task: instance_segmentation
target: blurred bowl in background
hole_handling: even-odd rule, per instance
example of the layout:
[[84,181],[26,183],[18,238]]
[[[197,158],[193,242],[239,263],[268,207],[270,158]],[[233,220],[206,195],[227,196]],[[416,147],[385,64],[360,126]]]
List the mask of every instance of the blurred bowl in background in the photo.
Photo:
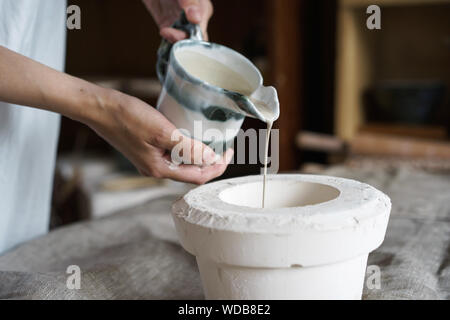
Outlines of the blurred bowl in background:
[[364,99],[364,108],[366,120],[370,122],[391,122],[413,124],[422,124],[429,123],[433,120],[433,116],[443,103],[446,89],[444,83],[440,81],[406,80],[399,80],[397,81],[390,81],[382,82],[367,90]]

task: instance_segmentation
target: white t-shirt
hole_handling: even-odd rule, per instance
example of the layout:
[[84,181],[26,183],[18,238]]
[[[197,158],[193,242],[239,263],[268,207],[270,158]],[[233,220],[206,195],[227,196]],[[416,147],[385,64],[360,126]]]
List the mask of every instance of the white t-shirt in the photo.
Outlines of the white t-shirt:
[[[16,105],[0,102],[0,253],[5,251],[22,242],[37,236],[44,234],[48,231],[54,169],[60,121],[60,116],[54,113]],[[59,70],[63,70],[65,57],[66,13],[66,0],[0,0],[0,45]]]

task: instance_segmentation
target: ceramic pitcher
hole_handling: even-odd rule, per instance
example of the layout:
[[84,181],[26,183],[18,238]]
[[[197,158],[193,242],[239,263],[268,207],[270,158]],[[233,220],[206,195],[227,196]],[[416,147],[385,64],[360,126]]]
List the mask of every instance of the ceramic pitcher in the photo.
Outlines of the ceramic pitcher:
[[[276,88],[262,86],[263,80],[259,71],[247,58],[233,50],[221,45],[204,41],[199,26],[189,23],[184,14],[174,23],[173,27],[187,32],[189,38],[172,44],[163,39],[158,51],[157,74],[163,88],[158,100],[157,109],[169,119],[183,133],[212,147],[217,153],[221,153],[231,146],[243,122],[245,116],[257,118],[265,122],[269,113],[275,121],[279,115],[279,106]],[[181,50],[189,50],[220,62],[243,77],[253,89],[252,93],[248,96],[212,85],[188,73],[176,58],[176,53]]]

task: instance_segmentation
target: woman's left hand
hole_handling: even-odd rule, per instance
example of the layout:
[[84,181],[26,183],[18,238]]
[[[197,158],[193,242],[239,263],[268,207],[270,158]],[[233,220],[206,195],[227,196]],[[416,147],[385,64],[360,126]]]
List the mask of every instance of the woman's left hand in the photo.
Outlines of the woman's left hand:
[[210,0],[143,0],[144,3],[154,19],[160,30],[160,35],[167,40],[173,43],[186,38],[187,34],[183,31],[172,28],[171,26],[180,16],[182,10],[185,11],[188,21],[195,24],[199,24],[203,34],[204,39],[208,41],[207,28],[208,23],[213,13],[213,7]]

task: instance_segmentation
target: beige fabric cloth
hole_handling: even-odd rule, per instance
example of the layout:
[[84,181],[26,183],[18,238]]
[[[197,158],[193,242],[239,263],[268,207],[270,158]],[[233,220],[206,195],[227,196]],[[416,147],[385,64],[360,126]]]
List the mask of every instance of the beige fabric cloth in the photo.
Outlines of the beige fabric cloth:
[[381,247],[369,255],[368,265],[378,265],[381,269],[381,290],[368,290],[365,285],[363,299],[450,299],[450,174],[436,174],[408,169],[379,169],[371,168],[364,170],[357,170],[345,167],[336,167],[327,170],[326,174],[355,179],[368,183],[388,194],[392,202],[392,210],[385,240]]
[[[0,298],[68,299],[203,299],[200,280],[195,260],[179,246],[169,212],[171,203],[175,200],[176,196],[167,196],[99,220],[80,223],[58,229],[42,237],[24,244],[0,257]],[[326,174],[352,178],[369,183],[385,192],[391,197],[393,208],[385,241],[381,247],[369,256],[368,265],[377,264],[381,269],[381,289],[370,290],[365,286],[363,299],[450,299],[450,176],[407,170],[355,170],[344,167],[335,167],[327,170]],[[66,287],[66,267],[74,264],[80,266],[82,271],[81,290],[71,290]]]

